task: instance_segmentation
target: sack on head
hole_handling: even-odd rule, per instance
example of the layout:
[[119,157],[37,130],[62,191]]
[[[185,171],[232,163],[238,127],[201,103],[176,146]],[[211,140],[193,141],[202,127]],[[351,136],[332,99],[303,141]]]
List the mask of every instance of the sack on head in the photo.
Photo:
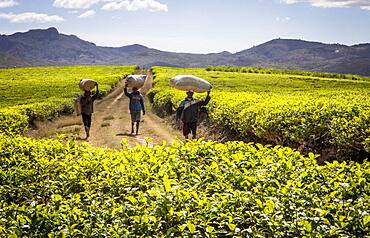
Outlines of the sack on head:
[[129,88],[134,88],[134,87],[138,89],[142,87],[144,84],[146,80],[146,75],[128,75],[125,80],[126,80],[127,83]]
[[207,81],[201,78],[191,75],[177,75],[177,76],[170,79],[170,85],[177,89],[185,91],[192,90],[195,92],[200,93],[208,91],[211,89],[211,84]]
[[80,81],[79,85],[80,89],[86,91],[90,91],[98,84],[95,80],[89,79],[84,79]]

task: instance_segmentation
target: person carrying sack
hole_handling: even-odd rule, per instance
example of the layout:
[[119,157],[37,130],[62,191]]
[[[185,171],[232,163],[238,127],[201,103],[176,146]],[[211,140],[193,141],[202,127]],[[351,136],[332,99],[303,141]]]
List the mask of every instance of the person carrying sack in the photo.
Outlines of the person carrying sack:
[[187,96],[180,104],[176,111],[176,118],[177,120],[181,119],[183,123],[183,134],[186,139],[188,139],[190,133],[192,133],[192,139],[196,139],[196,134],[198,118],[199,109],[203,106],[207,105],[209,103],[210,99],[210,90],[207,91],[207,95],[205,100],[200,100],[196,98],[193,98],[194,91],[192,90],[188,90],[187,92]]
[[84,94],[82,96],[78,97],[77,102],[78,103],[80,107],[80,111],[85,130],[86,136],[85,140],[86,139],[88,139],[90,135],[90,131],[92,119],[93,107],[94,101],[98,98],[99,92],[98,85],[96,82],[96,92],[92,96],[92,92],[87,90],[84,90]]
[[128,87],[128,83],[126,80],[124,89],[124,93],[130,100],[129,104],[129,108],[131,116],[131,134],[134,134],[134,125],[136,121],[136,135],[138,135],[139,126],[141,119],[141,110],[145,116],[145,112],[144,99],[142,95],[139,91],[137,87],[133,87],[133,92],[129,94],[127,87]]

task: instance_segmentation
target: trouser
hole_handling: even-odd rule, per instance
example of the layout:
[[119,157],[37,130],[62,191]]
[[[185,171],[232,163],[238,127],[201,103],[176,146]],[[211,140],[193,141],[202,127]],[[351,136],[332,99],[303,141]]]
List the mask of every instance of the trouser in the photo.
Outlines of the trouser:
[[132,110],[130,111],[131,117],[131,121],[132,123],[136,122],[140,122],[141,120],[141,111],[136,111]]
[[183,126],[183,135],[186,136],[191,132],[193,136],[196,135],[197,123],[198,122],[185,123],[184,121]]
[[84,126],[89,128],[91,127],[92,115],[93,114],[82,114],[82,118]]

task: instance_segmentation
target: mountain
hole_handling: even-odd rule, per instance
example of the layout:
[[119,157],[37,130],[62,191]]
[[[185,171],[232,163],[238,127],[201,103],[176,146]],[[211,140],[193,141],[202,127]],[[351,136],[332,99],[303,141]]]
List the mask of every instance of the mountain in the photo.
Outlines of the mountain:
[[[28,66],[31,61],[33,66],[50,65],[119,65],[136,64],[142,66],[150,67],[156,65],[183,67],[197,67],[207,65],[216,65],[219,61],[225,64],[229,61],[225,59],[224,53],[209,56],[201,54],[192,54],[167,52],[149,48],[138,44],[114,48],[97,46],[93,43],[82,40],[73,35],[60,34],[55,27],[44,30],[33,30],[23,33],[16,33],[12,35],[0,35],[0,57],[1,67]],[[3,58],[11,56],[17,58],[19,63],[15,64],[14,60],[8,62]]]
[[300,40],[276,39],[250,49],[239,52],[234,55],[237,58],[231,63],[234,65],[245,65],[280,68],[299,69],[311,71],[317,71],[355,74],[370,75],[370,44],[364,44],[352,46],[349,46],[337,44],[327,44],[316,42],[311,42]]
[[316,71],[370,75],[370,44],[364,44],[349,46],[334,44],[325,44],[300,40],[276,39],[254,47],[234,54],[224,51],[219,53],[201,54],[179,53],[162,51],[137,44],[120,47],[102,47],[81,39],[76,36],[62,34],[55,28],[31,30],[23,33],[17,33],[10,35],[0,35],[0,67],[15,67],[57,65],[130,65],[135,64],[147,68],[154,65],[180,67],[201,67],[213,65],[228,65],[285,68]]

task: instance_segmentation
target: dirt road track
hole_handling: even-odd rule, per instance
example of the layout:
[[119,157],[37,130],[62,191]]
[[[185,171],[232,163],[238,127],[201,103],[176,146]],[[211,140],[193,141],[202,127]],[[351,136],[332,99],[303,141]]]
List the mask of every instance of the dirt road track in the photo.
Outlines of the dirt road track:
[[[160,118],[151,111],[149,102],[145,99],[146,115],[142,116],[142,121],[140,124],[139,135],[134,136],[130,134],[131,128],[131,121],[128,107],[129,103],[128,98],[123,93],[124,84],[122,80],[117,86],[114,91],[101,100],[95,101],[94,112],[92,119],[91,136],[87,141],[97,147],[105,147],[117,149],[122,148],[121,141],[125,138],[131,146],[148,144],[146,138],[151,138],[149,145],[160,144],[164,141],[170,143],[178,138],[182,138],[181,133],[170,127],[164,120]],[[30,131],[28,135],[34,137],[54,137],[60,134],[65,134],[70,137],[74,137],[80,140],[85,136],[80,116],[65,116],[50,122],[42,122],[38,124],[36,130]],[[152,86],[152,78],[148,77],[146,83],[141,90],[144,95]]]

